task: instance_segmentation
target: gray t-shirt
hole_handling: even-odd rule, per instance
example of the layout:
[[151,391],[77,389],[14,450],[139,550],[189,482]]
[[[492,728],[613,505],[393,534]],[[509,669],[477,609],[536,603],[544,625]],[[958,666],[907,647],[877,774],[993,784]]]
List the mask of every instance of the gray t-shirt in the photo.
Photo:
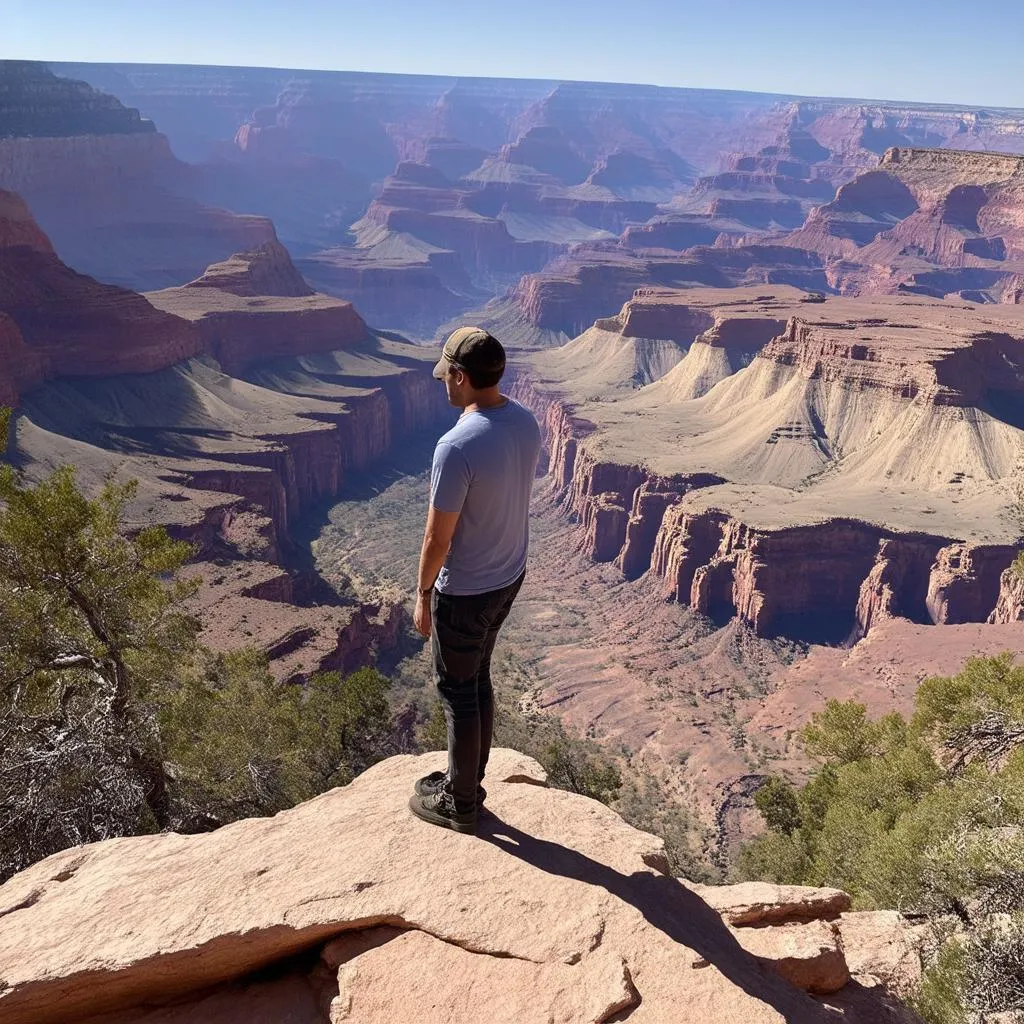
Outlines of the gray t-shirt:
[[525,569],[528,545],[530,495],[539,455],[540,431],[534,416],[520,404],[511,399],[504,405],[465,414],[438,442],[433,457],[430,505],[442,512],[460,512],[450,551],[436,582],[437,591],[452,595],[474,595],[500,589],[514,582]]

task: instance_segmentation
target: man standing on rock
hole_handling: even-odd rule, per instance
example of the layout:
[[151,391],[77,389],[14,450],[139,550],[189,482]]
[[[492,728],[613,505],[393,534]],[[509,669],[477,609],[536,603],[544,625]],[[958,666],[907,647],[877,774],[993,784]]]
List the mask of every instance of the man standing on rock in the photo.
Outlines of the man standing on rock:
[[498,633],[522,585],[527,559],[530,497],[540,450],[540,430],[531,412],[499,391],[499,382],[506,366],[503,346],[482,328],[464,327],[449,335],[432,376],[444,382],[450,404],[463,410],[457,424],[438,440],[433,459],[430,502],[419,565],[415,625],[422,636],[430,636],[437,685],[447,724],[449,767],[418,780],[409,807],[418,818],[462,832],[473,833],[485,793],[482,785],[491,744],[494,716],[490,664]]

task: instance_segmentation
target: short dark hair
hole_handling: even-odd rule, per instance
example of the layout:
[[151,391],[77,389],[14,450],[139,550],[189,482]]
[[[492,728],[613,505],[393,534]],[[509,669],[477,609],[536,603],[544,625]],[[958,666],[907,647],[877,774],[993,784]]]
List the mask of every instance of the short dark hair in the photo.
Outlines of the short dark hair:
[[504,369],[483,371],[479,370],[470,370],[459,367],[466,373],[472,387],[477,390],[481,390],[487,388],[497,385],[503,376]]

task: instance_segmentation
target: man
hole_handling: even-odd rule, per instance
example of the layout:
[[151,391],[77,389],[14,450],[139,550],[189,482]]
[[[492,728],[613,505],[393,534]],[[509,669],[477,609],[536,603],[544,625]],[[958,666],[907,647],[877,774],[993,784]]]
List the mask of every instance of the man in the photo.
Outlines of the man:
[[450,404],[463,410],[458,423],[438,440],[433,459],[430,503],[419,565],[415,625],[422,636],[430,636],[437,685],[447,724],[449,769],[419,779],[409,805],[414,814],[431,823],[470,833],[475,831],[478,810],[487,794],[482,787],[493,731],[493,694],[489,667],[497,635],[521,587],[526,567],[530,497],[540,449],[540,430],[531,412],[501,393],[498,385],[505,368],[505,349],[487,331],[465,326],[450,335],[432,375],[444,382]]

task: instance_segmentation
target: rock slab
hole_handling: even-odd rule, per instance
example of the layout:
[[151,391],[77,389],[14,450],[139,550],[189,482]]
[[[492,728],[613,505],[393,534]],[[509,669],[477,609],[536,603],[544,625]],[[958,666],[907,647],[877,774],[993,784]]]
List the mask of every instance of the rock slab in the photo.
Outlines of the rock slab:
[[[488,775],[489,813],[482,815],[475,837],[440,829],[411,817],[406,802],[415,778],[443,765],[444,753],[394,757],[375,766],[350,784],[271,818],[244,820],[203,836],[162,835],[117,839],[62,852],[27,869],[0,887],[0,1018],[7,1024],[52,1024],[67,1020],[128,1024],[391,1022],[468,1021],[564,1022],[717,1020],[825,1022],[832,1012],[778,974],[763,951],[751,956],[716,911],[691,889],[658,870],[665,860],[661,840],[632,828],[601,803],[547,787],[542,767],[513,751],[495,750]],[[849,1021],[889,1020],[880,1003],[870,1002]],[[739,929],[766,934],[786,929]]]

